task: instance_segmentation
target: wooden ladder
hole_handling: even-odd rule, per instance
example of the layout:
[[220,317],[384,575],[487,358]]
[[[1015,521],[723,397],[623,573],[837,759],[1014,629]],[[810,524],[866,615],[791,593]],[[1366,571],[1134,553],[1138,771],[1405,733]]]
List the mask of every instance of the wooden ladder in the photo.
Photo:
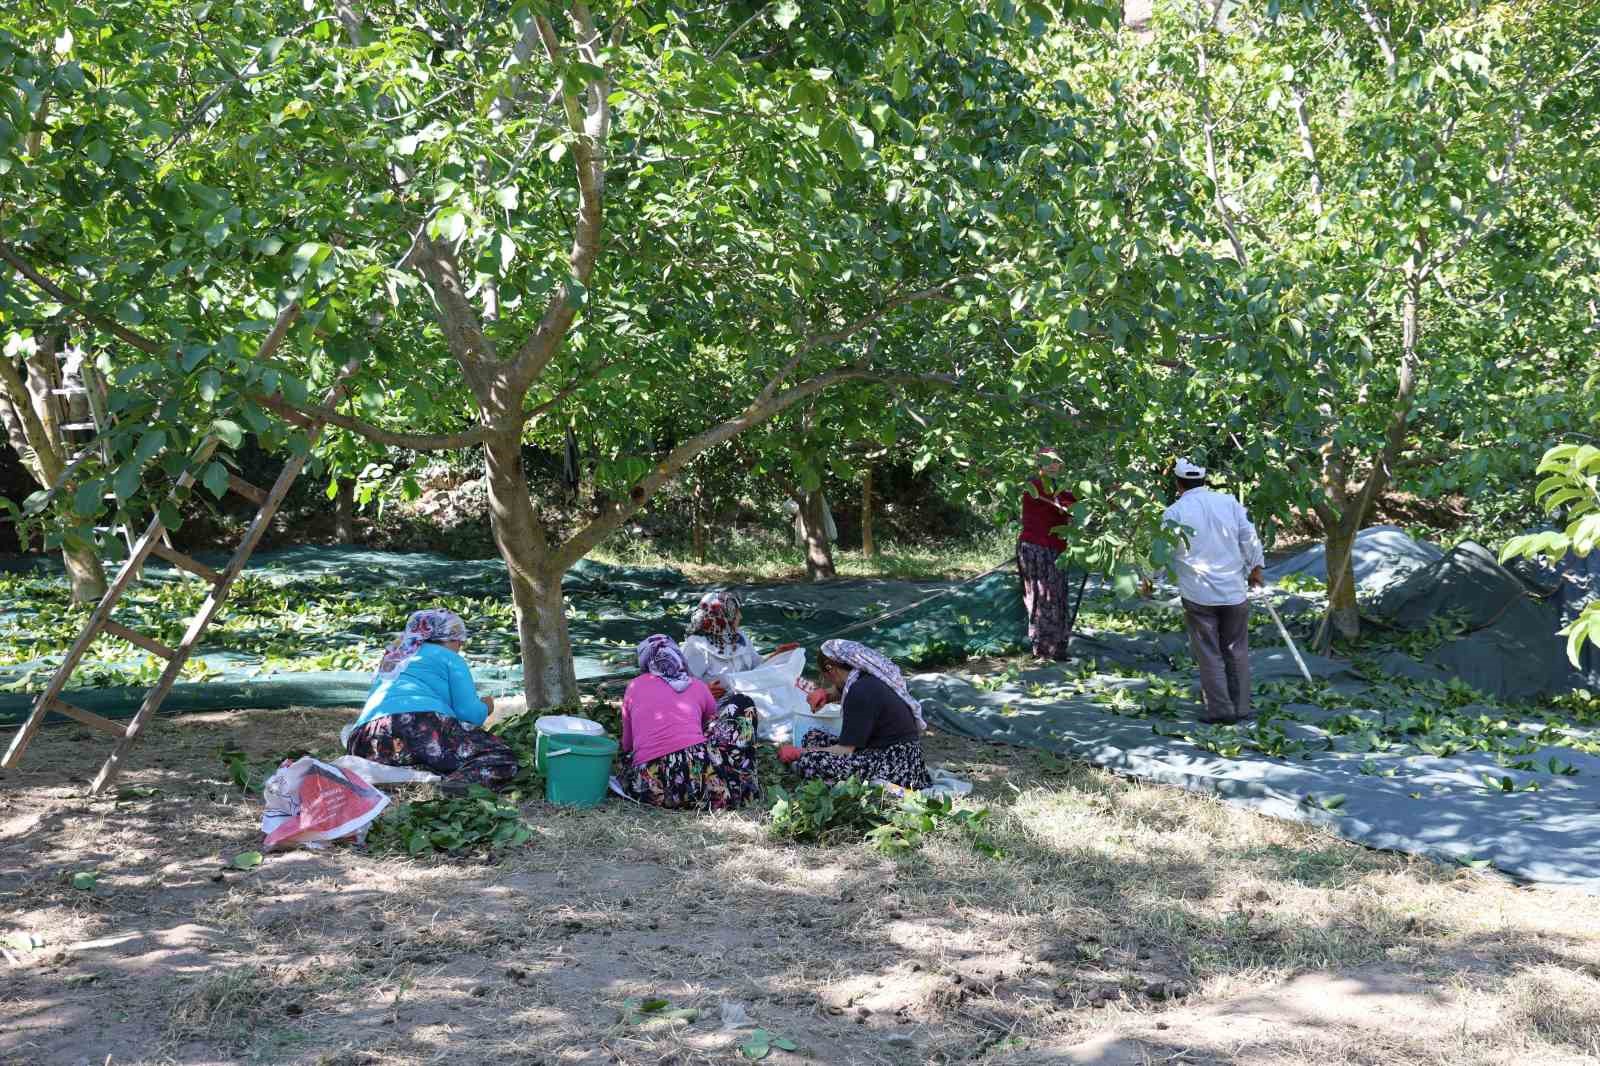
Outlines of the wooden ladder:
[[[32,709],[29,717],[9,745],[0,768],[13,769],[48,716],[54,713],[117,737],[116,745],[92,783],[90,794],[99,794],[117,778],[126,755],[179,679],[183,667],[217,614],[304,465],[323,426],[322,421],[304,417],[290,419],[306,431],[309,448],[291,457],[270,489],[265,491],[231,474],[228,480],[230,489],[255,503],[259,509],[227,565],[219,572],[174,549],[165,540],[166,531],[158,508],[144,532],[132,545],[130,553]],[[85,652],[101,633],[109,633],[168,661],[156,684],[147,691],[133,719],[119,723],[74,705],[60,697]],[[181,641],[174,648],[113,620],[112,613],[121,597],[139,578],[145,562],[153,553],[210,585],[209,595],[189,622]],[[176,484],[175,494],[190,487],[220,444],[215,436],[204,437]],[[323,402],[333,404],[342,391],[342,376]]]

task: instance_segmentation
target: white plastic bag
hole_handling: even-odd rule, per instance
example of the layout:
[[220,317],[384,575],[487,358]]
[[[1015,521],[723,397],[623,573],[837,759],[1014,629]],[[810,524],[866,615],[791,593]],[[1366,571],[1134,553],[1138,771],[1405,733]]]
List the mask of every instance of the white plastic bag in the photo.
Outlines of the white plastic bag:
[[364,837],[366,828],[389,804],[390,800],[356,773],[307,756],[279,768],[263,785],[264,811],[261,827],[265,837],[263,851],[339,840],[352,836]]
[[762,741],[777,742],[791,739],[793,714],[809,710],[805,695],[795,684],[805,667],[805,649],[796,648],[774,656],[755,669],[725,674],[720,679],[729,691],[748,696],[755,704],[758,718],[757,735]]
[[440,779],[440,775],[422,769],[392,766],[352,755],[345,755],[333,760],[333,765],[343,770],[353,772],[371,785],[385,785],[435,782]]

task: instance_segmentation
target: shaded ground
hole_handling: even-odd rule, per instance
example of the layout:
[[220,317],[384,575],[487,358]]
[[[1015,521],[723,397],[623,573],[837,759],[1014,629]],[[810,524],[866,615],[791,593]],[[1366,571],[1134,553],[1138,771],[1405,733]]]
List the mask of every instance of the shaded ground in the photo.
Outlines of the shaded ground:
[[[656,1065],[738,1061],[739,1036],[718,1031],[721,1001],[741,1003],[754,1023],[794,1039],[800,1052],[773,1051],[771,1063],[1600,1063],[1600,901],[1565,890],[1514,887],[1489,875],[1364,850],[1318,832],[1161,787],[1139,785],[1040,753],[935,736],[932,757],[975,781],[1006,857],[990,860],[953,836],[897,862],[862,847],[798,848],[769,844],[756,813],[695,818],[614,804],[579,814],[530,804],[535,843],[496,862],[378,859],[347,848],[272,856],[253,872],[222,872],[233,855],[258,845],[259,804],[236,795],[216,754],[226,742],[258,756],[330,743],[345,713],[313,711],[191,716],[158,722],[121,781],[127,800],[85,801],[80,784],[103,754],[101,741],[72,726],[40,735],[21,770],[0,776],[0,929],[7,956],[0,992],[0,1063],[34,1066],[234,1062],[352,1064],[463,1062]],[[657,997],[701,1013],[695,1020],[625,1020],[626,1000]],[[72,888],[73,873],[99,871],[92,891]]]

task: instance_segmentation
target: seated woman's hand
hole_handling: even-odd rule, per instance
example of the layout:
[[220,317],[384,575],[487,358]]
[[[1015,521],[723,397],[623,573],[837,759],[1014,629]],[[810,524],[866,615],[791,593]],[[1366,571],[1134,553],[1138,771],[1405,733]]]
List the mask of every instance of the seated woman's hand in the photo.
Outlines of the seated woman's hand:
[[807,697],[807,701],[812,710],[816,710],[833,700],[831,690],[820,688],[811,692]]
[[486,713],[493,714],[495,703],[493,696],[485,696],[481,698],[486,708]]
[[713,680],[708,683],[708,687],[713,697],[719,700],[723,698],[727,693],[726,688],[720,680]]
[[769,659],[801,647],[798,643],[790,642],[778,645],[767,657]]

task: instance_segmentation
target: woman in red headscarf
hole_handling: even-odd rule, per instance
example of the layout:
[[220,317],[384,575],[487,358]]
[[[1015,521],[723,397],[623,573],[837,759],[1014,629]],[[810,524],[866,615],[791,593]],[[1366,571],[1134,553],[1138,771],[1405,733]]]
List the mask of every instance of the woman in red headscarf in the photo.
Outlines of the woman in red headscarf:
[[1039,452],[1039,472],[1024,489],[1021,502],[1022,529],[1017,546],[1017,561],[1028,619],[1028,634],[1034,656],[1041,659],[1062,660],[1069,658],[1070,633],[1066,576],[1057,563],[1067,544],[1056,531],[1070,522],[1070,509],[1077,499],[1068,491],[1053,491],[1054,482],[1062,472],[1062,463],[1053,451]]

